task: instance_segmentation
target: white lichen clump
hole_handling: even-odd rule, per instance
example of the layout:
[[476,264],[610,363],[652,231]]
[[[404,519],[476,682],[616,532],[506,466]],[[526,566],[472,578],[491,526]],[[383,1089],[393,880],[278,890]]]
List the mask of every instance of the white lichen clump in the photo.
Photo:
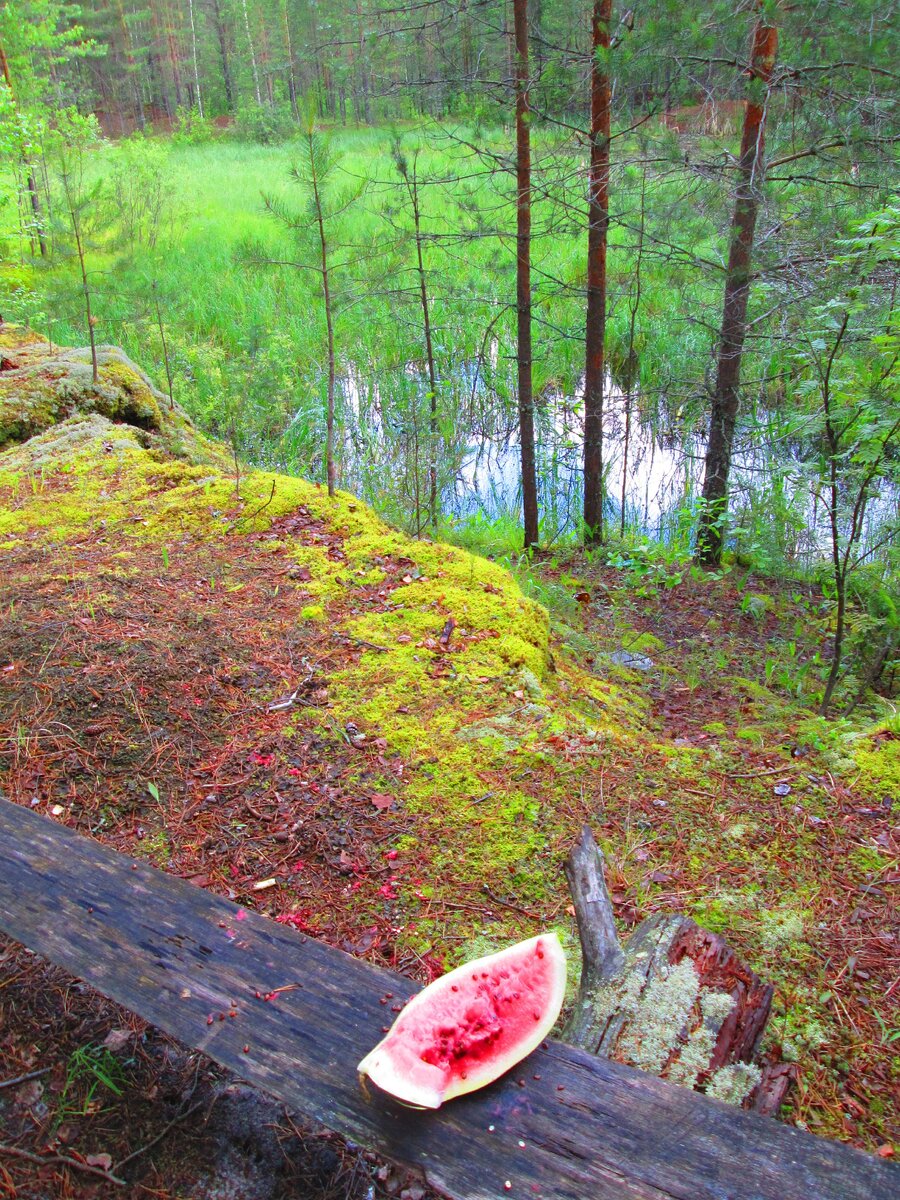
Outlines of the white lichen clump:
[[699,1000],[702,1017],[701,1023],[690,1035],[687,1043],[669,1069],[667,1077],[672,1082],[691,1088],[695,1086],[701,1072],[707,1068],[723,1023],[731,1011],[733,1004],[731,995],[724,992],[705,991],[700,994]]
[[644,983],[643,977],[634,972],[625,982],[623,1005],[630,1017],[617,1049],[635,1066],[657,1074],[663,1069],[692,1010],[700,989],[700,979],[692,961],[686,957],[665,975],[653,979],[642,993],[634,996],[635,978],[638,990]]
[[740,1105],[758,1084],[762,1076],[761,1069],[754,1064],[744,1063],[726,1065],[714,1073],[705,1090],[707,1095],[733,1105]]

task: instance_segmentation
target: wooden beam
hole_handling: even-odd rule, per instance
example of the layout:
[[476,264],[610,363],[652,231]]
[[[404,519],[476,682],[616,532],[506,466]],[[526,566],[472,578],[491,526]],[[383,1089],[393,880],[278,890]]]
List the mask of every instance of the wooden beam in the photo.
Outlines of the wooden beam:
[[[434,1114],[408,1111],[379,1096],[367,1100],[359,1089],[354,1068],[392,1019],[391,1006],[417,990],[410,981],[360,961],[94,842],[24,808],[0,799],[0,929],[181,1041],[201,1051],[306,1117],[405,1164],[420,1166],[431,1184],[460,1200],[495,1200],[506,1196],[542,1200],[896,1200],[900,1183],[897,1167],[843,1146],[725,1105],[561,1043],[551,1043],[490,1088],[451,1103]],[[267,1001],[258,997],[288,984],[300,985]]]

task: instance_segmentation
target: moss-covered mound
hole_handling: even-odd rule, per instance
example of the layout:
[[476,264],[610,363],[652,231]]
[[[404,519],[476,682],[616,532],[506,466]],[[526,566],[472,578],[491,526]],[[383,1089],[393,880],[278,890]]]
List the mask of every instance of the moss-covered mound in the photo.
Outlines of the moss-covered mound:
[[121,350],[111,346],[98,346],[98,381],[94,381],[90,350],[55,347],[35,334],[0,322],[0,451],[28,442],[39,434],[49,435],[28,447],[27,453],[10,460],[24,465],[42,465],[95,438],[159,449],[194,462],[226,462],[222,450],[197,433],[179,406],[171,402]]
[[[727,937],[753,968],[778,984],[772,1039],[783,1055],[799,1059],[811,1084],[798,1092],[796,1114],[819,1130],[873,1144],[890,1135],[889,1076],[895,1068],[890,885],[895,883],[896,725],[852,742],[769,686],[769,657],[794,635],[796,614],[785,605],[745,612],[735,581],[685,577],[654,601],[591,561],[547,566],[541,582],[568,622],[557,626],[498,563],[389,528],[353,496],[283,475],[240,469],[116,349],[103,348],[98,386],[86,351],[65,351],[8,326],[0,330],[0,784],[12,799],[351,951],[426,979],[442,968],[549,927],[557,928],[578,962],[574,923],[561,865],[583,822],[589,822],[605,847],[614,908],[624,930],[656,911],[684,910]],[[651,663],[646,672],[627,668],[638,649]]]
[[[0,549],[19,584],[7,602],[25,618],[25,592],[50,597],[60,621],[87,621],[69,660],[56,649],[44,674],[60,683],[59,703],[71,728],[94,727],[108,706],[101,679],[93,689],[105,700],[69,705],[72,678],[91,657],[91,634],[106,628],[106,645],[121,648],[130,618],[154,644],[130,687],[177,690],[158,698],[156,724],[177,744],[182,734],[179,701],[188,687],[207,717],[202,738],[194,733],[166,787],[167,796],[190,794],[193,760],[219,753],[232,708],[220,682],[248,668],[238,640],[282,664],[249,687],[252,714],[231,757],[260,771],[283,796],[296,791],[297,745],[315,746],[323,761],[311,774],[339,772],[347,806],[322,818],[326,841],[341,835],[353,846],[342,857],[356,883],[338,920],[383,931],[392,962],[403,947],[444,960],[472,937],[517,938],[565,906],[560,861],[584,804],[576,799],[585,770],[626,734],[628,719],[611,684],[551,655],[548,611],[525,596],[506,569],[458,548],[410,538],[385,525],[357,499],[292,477],[253,471],[236,474],[227,453],[205,438],[117,350],[103,350],[100,387],[93,386],[86,351],[62,351],[6,328],[4,354],[15,366],[0,373],[5,426],[17,439],[0,454]],[[98,807],[105,806],[111,827],[121,829],[116,764],[100,757],[104,778],[47,777],[47,794],[68,788],[67,820],[95,831]],[[324,931],[336,922],[333,880],[297,889],[286,862],[267,901],[271,910]],[[161,787],[138,750],[120,750],[126,795]],[[167,866],[186,866],[190,852],[169,833],[178,805],[156,815]],[[23,637],[21,682],[41,666],[43,609]],[[135,748],[146,742],[147,727],[118,712],[116,735]],[[278,703],[305,673],[315,677],[321,699]],[[194,655],[198,630],[219,663],[209,686]],[[175,590],[175,607],[147,612],[147,597]],[[383,842],[396,853],[377,870],[364,865]],[[350,810],[362,803],[366,829],[355,829]],[[186,678],[161,659],[168,651],[180,658]],[[194,640],[181,641],[175,610]],[[559,740],[572,741],[572,754],[557,754]],[[14,771],[9,790],[21,791]]]

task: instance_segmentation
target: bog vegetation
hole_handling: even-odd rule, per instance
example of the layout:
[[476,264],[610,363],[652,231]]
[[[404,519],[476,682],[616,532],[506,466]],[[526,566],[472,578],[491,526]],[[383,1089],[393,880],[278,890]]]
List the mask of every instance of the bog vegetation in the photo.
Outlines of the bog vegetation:
[[561,2],[508,18],[505,6],[434,4],[409,20],[376,3],[357,5],[349,31],[341,9],[256,3],[78,9],[64,0],[34,0],[0,9],[3,314],[63,343],[90,342],[96,379],[96,344],[114,341],[149,366],[203,426],[230,442],[235,458],[353,489],[399,526],[510,554],[526,551],[580,545],[614,565],[640,562],[661,575],[688,558],[715,570],[735,561],[818,583],[832,623],[813,698],[824,713],[852,710],[872,687],[893,692],[898,638],[897,542],[899,453],[897,280],[900,210],[893,186],[896,87],[885,20],[868,4],[811,15],[775,4],[713,7],[702,25],[661,2],[642,16]]

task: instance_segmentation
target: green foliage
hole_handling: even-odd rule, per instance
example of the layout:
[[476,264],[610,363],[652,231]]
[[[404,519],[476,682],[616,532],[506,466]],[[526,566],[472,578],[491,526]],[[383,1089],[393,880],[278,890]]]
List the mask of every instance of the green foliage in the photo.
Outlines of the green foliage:
[[606,559],[608,565],[624,572],[637,596],[646,597],[655,596],[661,591],[668,591],[678,586],[683,578],[684,558],[665,546],[647,541],[641,542],[609,552]]
[[169,171],[169,151],[166,144],[137,134],[121,141],[116,148],[108,178],[108,203],[110,207],[111,224],[117,229],[117,240],[132,255],[139,251],[151,251],[156,248],[161,235],[170,235],[174,209],[174,191]]
[[112,1052],[104,1046],[89,1043],[76,1049],[71,1055],[67,1064],[65,1081],[54,1116],[54,1123],[57,1127],[67,1119],[84,1116],[94,1111],[113,1096],[121,1097],[127,1085],[127,1077],[122,1065]]
[[178,107],[172,128],[171,141],[175,146],[188,146],[205,145],[214,139],[217,135],[217,130],[213,120],[200,114],[195,108]]
[[266,145],[278,145],[296,137],[298,133],[297,125],[289,105],[268,105],[248,104],[239,109],[232,131],[233,136],[239,140]]

